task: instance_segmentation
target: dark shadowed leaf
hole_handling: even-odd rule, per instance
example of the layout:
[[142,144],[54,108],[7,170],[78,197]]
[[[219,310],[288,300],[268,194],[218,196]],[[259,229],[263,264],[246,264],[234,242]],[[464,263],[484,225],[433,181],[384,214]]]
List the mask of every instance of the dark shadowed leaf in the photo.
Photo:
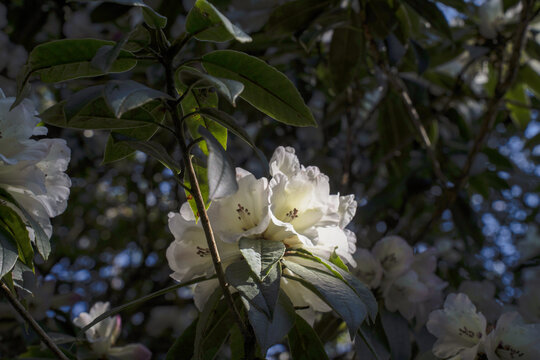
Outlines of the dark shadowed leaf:
[[222,78],[218,78],[198,71],[190,68],[182,68],[178,75],[181,81],[187,86],[206,87],[210,86],[213,87],[222,95],[234,106],[236,106],[236,99],[244,89],[244,85],[240,82],[233,80]]
[[293,359],[298,360],[320,360],[329,359],[324,349],[324,346],[316,333],[313,329],[300,315],[296,314],[295,319],[295,324],[288,334],[289,348]]
[[18,253],[17,248],[15,241],[10,233],[2,227],[0,227],[0,279],[2,278],[13,269],[18,257]]
[[447,21],[444,15],[434,2],[427,0],[403,0],[410,6],[422,17],[428,22],[438,31],[449,39],[452,39],[452,33]]
[[159,99],[172,100],[172,98],[167,94],[131,80],[126,80],[120,81],[116,79],[105,84],[103,92],[106,103],[118,119],[124,114],[129,111],[142,106],[155,99]]
[[345,27],[336,29],[334,31],[330,45],[329,60],[329,64],[334,88],[336,92],[342,91],[354,78],[355,70],[360,62],[359,58],[362,52],[363,40],[360,30]]
[[20,260],[31,269],[34,269],[33,260],[34,253],[26,226],[23,221],[15,211],[11,207],[4,205],[0,205],[0,227],[4,227],[7,232],[11,234],[16,244]]
[[229,50],[219,50],[204,55],[202,59],[203,65],[211,75],[235,80],[244,84],[245,90],[239,95],[262,112],[283,123],[296,126],[317,126],[311,112],[304,102],[297,89],[285,75],[258,58],[240,52]]
[[294,1],[289,1],[277,7],[271,14],[266,26],[267,33],[271,36],[282,35],[287,35],[300,32],[307,28],[325,9],[333,1],[315,0],[292,0]]
[[196,332],[198,321],[197,317],[184,331],[175,341],[171,347],[168,351],[166,355],[165,360],[191,360],[193,356],[194,352],[194,345],[196,336]]
[[390,346],[391,354],[391,359],[409,359],[411,355],[411,348],[410,333],[408,323],[398,312],[389,312],[383,307],[380,312],[381,320],[388,342]]

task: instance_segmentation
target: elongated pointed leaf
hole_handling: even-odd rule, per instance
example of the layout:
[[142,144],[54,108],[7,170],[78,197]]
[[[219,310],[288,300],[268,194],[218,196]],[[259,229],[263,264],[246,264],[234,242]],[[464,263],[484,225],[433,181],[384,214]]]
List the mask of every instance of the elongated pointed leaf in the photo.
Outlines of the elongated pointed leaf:
[[291,271],[299,277],[293,277],[293,280],[299,281],[302,285],[313,292],[317,295],[337,312],[347,324],[352,338],[363,322],[367,314],[367,310],[366,306],[349,285],[340,279],[322,270],[313,267],[301,265],[295,262],[284,259],[283,264]]
[[0,227],[0,279],[2,278],[13,269],[17,260],[18,256],[17,245],[16,247],[15,241],[10,233],[2,227]]
[[242,43],[252,41],[251,37],[244,32],[238,27],[233,24],[210,3],[205,0],[197,0],[188,14],[186,21],[186,31],[200,40],[219,42],[228,41],[234,39]]
[[175,341],[171,347],[168,351],[166,355],[165,360],[191,360],[193,356],[194,352],[194,346],[196,335],[196,330],[198,322],[198,317],[184,331]]
[[282,292],[280,291],[278,301],[271,321],[263,312],[261,312],[249,302],[243,298],[241,298],[247,310],[249,321],[253,329],[259,345],[261,349],[261,354],[265,356],[269,348],[282,340],[287,335],[294,324],[295,318],[295,310],[289,298]]
[[452,39],[452,33],[447,21],[444,15],[434,2],[427,0],[403,0],[411,7],[422,17],[433,26],[434,30],[435,29],[444,35],[449,39]]
[[318,0],[294,0],[286,2],[275,8],[267,22],[266,31],[270,36],[283,35],[287,35],[302,31],[310,25],[325,9],[332,1]]
[[294,126],[317,126],[311,112],[304,102],[298,91],[292,83],[285,75],[263,61],[257,58],[244,53],[230,50],[219,50],[204,55],[202,59],[203,66],[211,75],[235,80],[244,84],[245,89],[240,96],[262,112],[279,121]]
[[27,229],[23,221],[13,209],[4,205],[0,205],[0,227],[4,227],[6,231],[10,232],[16,243],[19,256],[22,262],[32,269],[34,268],[33,261],[34,253]]
[[250,266],[244,261],[239,261],[228,266],[226,270],[226,277],[228,282],[239,291],[242,297],[248,301],[261,312],[265,314],[270,320],[272,318],[278,297],[280,286],[281,272],[281,268],[278,266],[273,267],[268,276],[263,281],[259,281],[250,269]]
[[[141,0],[105,0],[106,2],[135,7],[141,8],[144,20],[146,24],[152,28],[157,29],[166,27],[167,22],[167,18],[153,10],[150,6],[146,4]],[[95,0],[71,0],[69,1],[86,2],[95,2]]]
[[293,359],[298,360],[321,360],[328,359],[328,356],[325,351],[323,344],[314,330],[300,315],[296,314],[295,320],[295,324],[288,334],[289,348]]
[[190,86],[196,84],[197,87],[212,86],[230,102],[234,106],[236,106],[236,99],[244,89],[244,85],[240,82],[228,79],[215,77],[190,68],[182,68],[178,75],[180,79],[185,85]]
[[263,280],[268,274],[274,265],[279,262],[285,253],[285,245],[280,241],[271,241],[264,239],[254,239],[245,237],[240,239],[239,244],[239,248],[247,263],[253,272],[258,278],[259,280]]
[[[105,72],[93,66],[91,62],[98,50],[104,46],[114,46],[114,42],[95,39],[65,39],[45,43],[37,46],[30,52],[27,64],[21,72],[18,81],[17,99],[13,106],[14,107],[18,105],[24,96],[24,90],[28,89],[27,84],[32,75],[39,75],[43,82],[59,82],[77,78],[99,76],[105,74]],[[136,65],[136,61],[134,55],[127,51],[121,50],[116,59],[110,66],[109,73],[114,73],[128,71]]]
[[[199,186],[203,199],[206,208],[208,208],[210,204],[209,194],[208,177],[208,169],[200,164],[200,160],[195,157],[192,157],[192,161],[195,173],[196,174]],[[196,219],[197,220],[199,219],[199,215],[197,206],[194,198],[186,188],[185,193],[186,197]],[[184,184],[189,188],[191,188],[191,184],[187,170],[184,175]]]
[[46,261],[51,250],[49,238],[40,225],[25,208],[22,207],[8,192],[1,188],[0,189],[0,199],[1,199],[10,203],[17,207],[21,212],[26,220],[30,225],[34,231],[35,235],[35,244],[38,251],[45,261]]
[[105,73],[109,71],[114,63],[117,59],[123,47],[127,41],[127,37],[111,45],[106,45],[102,47],[97,51],[95,56],[91,59],[91,65],[95,68],[99,69]]
[[127,80],[121,81],[115,80],[107,83],[104,88],[103,93],[107,104],[118,119],[124,114],[129,111],[142,106],[155,99],[161,99],[172,100],[172,97],[167,94],[131,80]]
[[410,332],[407,320],[396,312],[390,312],[383,308],[382,307],[380,314],[380,318],[390,347],[392,359],[405,359],[411,357],[411,349]]
[[209,149],[208,164],[208,175],[209,197],[210,200],[222,198],[234,194],[238,189],[235,170],[230,159],[223,148],[215,138],[208,130],[201,126],[199,130],[200,135],[206,140]]

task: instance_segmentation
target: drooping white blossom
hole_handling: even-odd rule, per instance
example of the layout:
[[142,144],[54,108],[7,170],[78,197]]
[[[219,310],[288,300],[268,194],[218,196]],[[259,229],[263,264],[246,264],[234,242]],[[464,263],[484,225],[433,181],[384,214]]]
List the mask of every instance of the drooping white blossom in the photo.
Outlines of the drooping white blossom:
[[477,308],[486,318],[491,323],[495,323],[503,311],[503,306],[495,300],[495,295],[496,289],[494,284],[489,281],[486,280],[482,281],[463,281],[460,285],[458,291],[467,295],[471,301],[475,304]]
[[[118,315],[104,319],[93,326],[85,332],[86,338],[93,352],[100,357],[104,357],[112,359],[123,360],[146,360],[151,358],[151,353],[143,344],[130,344],[126,346],[118,347],[113,346],[120,334],[121,328],[121,317]],[[89,313],[83,312],[72,321],[78,327],[83,328],[89,324],[99,316],[109,310],[110,306],[109,302],[97,302],[91,308]]]
[[413,249],[405,240],[398,236],[388,236],[378,241],[373,248],[372,252],[375,257],[380,263],[384,271],[384,276],[387,278],[394,278],[400,276],[408,270],[413,261]]
[[540,324],[525,324],[522,317],[516,312],[509,312],[502,314],[497,321],[496,328],[487,336],[484,347],[488,360],[505,360],[514,359],[531,360],[540,359]]
[[463,360],[474,360],[478,352],[483,350],[483,346],[486,336],[486,319],[482,314],[477,312],[474,305],[466,295],[461,293],[453,294],[448,295],[445,301],[443,309],[434,311],[430,314],[426,325],[429,332],[434,335],[437,339],[433,347],[433,351],[434,355],[440,358],[445,359],[455,356],[459,356]]
[[58,215],[66,209],[71,183],[70,178],[65,174],[70,158],[70,150],[63,139],[44,139],[36,140],[30,138],[33,136],[47,135],[47,128],[36,125],[40,122],[36,115],[36,111],[32,103],[26,99],[11,111],[9,110],[15,99],[11,98],[4,98],[0,89],[0,187],[10,193],[17,201],[41,226],[49,237],[52,232],[50,218]]
[[373,255],[369,250],[365,249],[359,249],[355,255],[358,264],[355,273],[361,281],[371,288],[376,288],[380,285],[382,277],[383,272],[382,267],[377,259]]

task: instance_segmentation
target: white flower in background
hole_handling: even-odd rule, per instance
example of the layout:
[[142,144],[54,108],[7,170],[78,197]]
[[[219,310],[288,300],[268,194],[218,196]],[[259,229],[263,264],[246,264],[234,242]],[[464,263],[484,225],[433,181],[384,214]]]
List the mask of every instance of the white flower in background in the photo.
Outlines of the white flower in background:
[[466,294],[469,298],[476,306],[480,312],[484,315],[489,322],[494,324],[503,311],[503,306],[495,300],[495,295],[496,289],[494,284],[489,281],[486,280],[482,281],[463,281],[460,285],[458,292]]
[[[329,179],[315,167],[306,168],[301,165],[292,148],[278,147],[269,165],[273,177],[269,182],[266,178],[257,179],[250,173],[243,169],[237,168],[238,191],[230,196],[212,201],[208,213],[214,232],[216,241],[224,267],[242,258],[237,242],[243,237],[283,242],[288,249],[300,248],[307,250],[324,259],[329,259],[334,251],[347,263],[354,266],[355,262],[351,255],[356,249],[356,235],[345,228],[351,220],[356,210],[356,203],[353,196],[330,195]],[[187,202],[182,207],[180,213],[170,214],[169,227],[176,239],[167,249],[167,259],[173,272],[172,277],[178,281],[187,281],[197,276],[214,274],[214,269],[202,225],[195,222],[195,218]],[[309,306],[309,312],[318,311],[330,311],[329,307],[308,289],[282,278],[281,287],[290,298],[295,306]],[[200,310],[210,295],[219,284],[215,279],[202,282],[196,285],[194,291],[194,302]],[[289,257],[289,261],[302,262],[300,257]]]
[[481,351],[486,337],[486,320],[482,314],[477,312],[475,307],[466,295],[461,293],[448,295],[445,301],[443,309],[434,311],[430,314],[426,325],[429,332],[438,338],[433,347],[433,352],[435,356],[445,359],[454,356],[459,355],[462,360],[474,360],[479,350]]
[[540,359],[540,324],[525,324],[521,316],[516,312],[506,312],[498,319],[496,327],[487,337],[484,347],[488,360],[504,360],[511,359],[534,360]]
[[0,187],[9,192],[19,203],[42,227],[47,235],[51,237],[52,229],[49,218],[59,215],[66,209],[71,183],[70,178],[65,174],[70,158],[70,150],[63,139],[43,139],[37,140],[29,139],[33,136],[47,135],[47,128],[38,126],[39,120],[36,116],[36,111],[32,103],[26,99],[11,111],[9,110],[15,99],[11,98],[5,98],[0,89]]
[[355,273],[359,279],[372,289],[377,288],[380,284],[382,277],[383,271],[381,266],[377,259],[375,258],[369,250],[365,249],[359,249],[355,255],[355,258],[358,264]]
[[[91,348],[95,354],[101,357],[106,357],[111,359],[124,360],[146,360],[151,358],[151,353],[143,344],[131,344],[121,347],[115,347],[113,346],[120,334],[121,328],[121,317],[118,315],[113,317],[109,317],[98,323],[85,332],[87,340],[90,344]],[[72,321],[78,327],[83,328],[89,324],[99,316],[109,310],[110,306],[109,302],[97,302],[92,307],[89,313],[83,312]]]
[[411,320],[415,314],[415,305],[426,300],[429,295],[429,289],[425,284],[420,281],[418,274],[415,271],[411,270],[396,278],[388,279],[386,283],[383,280],[383,294],[386,308],[390,311],[399,311],[404,318]]
[[437,252],[437,256],[442,260],[448,264],[453,265],[460,261],[463,255],[462,255],[465,249],[463,241],[459,239],[440,238],[436,240],[434,245]]
[[540,255],[540,235],[537,226],[533,225],[529,225],[525,238],[517,243],[517,249],[520,255],[519,262],[524,262],[529,260]]
[[479,27],[480,34],[486,38],[492,39],[496,37],[504,18],[502,0],[486,0],[479,8],[479,16],[480,20]]
[[405,240],[398,236],[387,236],[376,243],[372,250],[372,252],[375,257],[380,263],[383,269],[385,278],[394,278],[406,272],[409,268],[413,261],[413,249]]

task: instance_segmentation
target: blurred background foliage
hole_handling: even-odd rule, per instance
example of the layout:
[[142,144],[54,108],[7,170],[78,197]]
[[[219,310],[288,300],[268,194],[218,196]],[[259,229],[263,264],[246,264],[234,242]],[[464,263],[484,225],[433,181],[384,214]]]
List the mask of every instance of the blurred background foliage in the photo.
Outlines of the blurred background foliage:
[[[294,146],[303,164],[318,165],[331,179],[333,192],[355,193],[359,206],[352,228],[357,234],[359,247],[368,247],[385,235],[400,234],[419,250],[435,246],[440,257],[438,274],[450,284],[448,292],[455,291],[464,279],[494,281],[498,301],[511,307],[522,293],[522,270],[538,264],[540,240],[534,224],[539,224],[540,125],[537,119],[540,102],[540,2],[503,0],[504,14],[487,14],[482,1],[346,0],[217,0],[211,2],[253,37],[253,43],[217,43],[189,42],[187,50],[191,58],[215,48],[238,49],[261,58],[282,71],[294,82],[320,125],[316,128],[294,128],[272,121],[240,100],[236,109],[220,98],[220,107],[234,116],[268,157],[278,145]],[[167,170],[141,152],[115,163],[101,165],[108,133],[50,128],[49,135],[66,139],[73,153],[68,173],[73,181],[67,212],[54,219],[53,250],[48,261],[37,263],[36,297],[26,299],[35,317],[49,329],[75,334],[70,320],[97,300],[110,301],[114,307],[172,284],[164,251],[172,239],[167,227],[167,212],[177,210],[186,197]],[[53,39],[93,37],[118,41],[142,20],[137,9],[112,3],[35,0],[1,0],[0,11],[0,86],[9,97],[16,93],[15,77],[33,46]],[[123,342],[143,342],[161,359],[174,340],[196,315],[189,289],[182,289],[123,312]],[[25,351],[26,344],[37,343],[3,301],[0,316],[0,357],[12,357]],[[165,31],[172,39],[181,35],[192,1],[146,1],[169,20]],[[46,85],[34,83],[32,97],[42,110],[91,83],[82,79],[66,84]],[[236,164],[262,176],[262,168],[251,151],[231,134],[227,149]],[[165,81],[162,67],[150,63],[115,77],[133,79],[161,89]],[[326,338],[328,352],[335,358],[352,358],[353,350],[339,339]],[[157,140],[170,150],[176,146],[171,138],[158,134]],[[283,348],[278,346],[273,351],[281,360]],[[321,336],[331,333],[319,326]],[[520,11],[524,5],[530,7],[527,13]]]

